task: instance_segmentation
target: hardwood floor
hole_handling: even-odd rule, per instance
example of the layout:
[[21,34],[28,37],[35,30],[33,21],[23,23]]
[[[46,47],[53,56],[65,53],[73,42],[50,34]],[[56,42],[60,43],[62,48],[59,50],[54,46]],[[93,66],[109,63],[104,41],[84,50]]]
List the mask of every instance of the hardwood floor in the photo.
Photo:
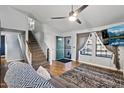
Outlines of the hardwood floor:
[[52,65],[48,65],[44,68],[47,68],[51,74],[51,75],[56,76],[58,76],[64,73],[69,70],[73,69],[73,68],[78,66],[81,64],[78,62],[74,61],[66,63],[64,63],[57,61],[53,61]]

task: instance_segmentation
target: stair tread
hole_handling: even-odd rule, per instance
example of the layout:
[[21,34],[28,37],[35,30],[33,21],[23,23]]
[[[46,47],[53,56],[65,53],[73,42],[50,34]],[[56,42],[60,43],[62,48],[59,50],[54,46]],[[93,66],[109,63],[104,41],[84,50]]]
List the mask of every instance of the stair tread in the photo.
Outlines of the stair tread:
[[35,60],[40,59],[46,59],[46,57],[32,57],[32,59],[37,59]]
[[38,49],[36,48],[40,49],[42,49],[38,46],[28,46],[33,49]]
[[44,65],[45,64],[49,64],[49,62],[45,61],[40,63],[34,64],[33,65],[33,66],[40,65],[40,64]]
[[35,53],[40,54],[38,53],[43,54],[44,54],[43,51],[33,51],[31,50],[32,53],[37,54]]
[[32,58],[32,65],[39,64],[48,63],[45,55],[39,44],[35,38],[32,32],[29,32],[29,44],[28,42],[29,46],[30,50],[31,48]]
[[32,56],[36,57],[34,56],[39,56],[40,57],[45,56],[44,53],[32,53]]
[[30,51],[35,51],[40,52],[38,51],[42,52],[42,50],[40,49],[33,49]]
[[44,53],[38,53],[32,52],[32,55],[35,56],[40,56],[44,55],[45,57]]
[[43,57],[32,57],[34,60],[35,58],[38,59],[45,58],[45,56],[41,56]]

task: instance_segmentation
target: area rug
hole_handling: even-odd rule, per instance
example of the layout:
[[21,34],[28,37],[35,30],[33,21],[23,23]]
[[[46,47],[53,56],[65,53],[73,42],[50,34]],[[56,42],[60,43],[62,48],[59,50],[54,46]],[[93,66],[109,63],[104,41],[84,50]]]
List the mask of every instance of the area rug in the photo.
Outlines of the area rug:
[[61,60],[56,60],[62,62],[63,63],[67,63],[73,61],[69,59],[59,59]]
[[82,88],[124,88],[124,79],[118,77],[112,73],[102,70],[94,68],[94,67],[87,66],[87,65],[82,64],[78,67],[74,68],[74,69],[67,72],[61,75],[60,77],[68,82],[70,82]]

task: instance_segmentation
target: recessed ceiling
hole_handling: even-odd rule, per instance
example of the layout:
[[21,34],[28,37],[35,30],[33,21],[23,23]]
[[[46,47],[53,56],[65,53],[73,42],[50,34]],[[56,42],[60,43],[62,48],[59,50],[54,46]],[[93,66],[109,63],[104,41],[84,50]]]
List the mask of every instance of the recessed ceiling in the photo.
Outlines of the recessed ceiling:
[[[42,23],[48,24],[48,25],[53,27],[60,31],[64,32],[67,31],[78,30],[95,27],[107,25],[119,22],[123,22],[124,20],[124,11],[123,13],[124,6],[122,5],[92,5],[88,6],[85,10],[81,12],[79,16],[78,16],[82,22],[82,24],[79,24],[75,22],[71,22],[67,19],[57,20],[52,20],[51,17],[62,16],[68,16],[69,11],[71,10],[71,6],[69,5],[25,5],[21,6],[15,5],[17,6],[10,6],[25,12],[25,13],[33,15],[36,18]],[[74,5],[74,9],[81,7],[76,5],[75,7]]]

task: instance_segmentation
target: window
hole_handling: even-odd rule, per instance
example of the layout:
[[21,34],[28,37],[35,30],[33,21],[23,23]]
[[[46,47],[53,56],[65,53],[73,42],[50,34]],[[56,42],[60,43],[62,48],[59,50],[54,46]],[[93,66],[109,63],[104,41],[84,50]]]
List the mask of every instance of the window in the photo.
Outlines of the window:
[[80,52],[81,55],[87,55],[91,56],[92,54],[92,41],[91,36],[92,38],[92,34],[90,34],[88,39],[82,50]]
[[[100,39],[96,33],[91,33],[88,38],[88,40],[87,40],[85,45],[84,46],[80,51],[80,54],[83,55],[87,55],[92,56],[93,53],[92,48],[96,48],[94,50],[97,52],[94,52],[97,57],[101,57],[112,58],[113,53],[111,51],[107,50],[107,49]],[[95,43],[93,39],[97,39],[95,41]]]
[[29,17],[28,16],[28,20],[29,30],[31,30],[31,31],[35,29],[35,20]]
[[112,53],[106,49],[106,48],[102,43],[98,36],[96,34],[96,56],[101,57],[113,58],[112,57]]

